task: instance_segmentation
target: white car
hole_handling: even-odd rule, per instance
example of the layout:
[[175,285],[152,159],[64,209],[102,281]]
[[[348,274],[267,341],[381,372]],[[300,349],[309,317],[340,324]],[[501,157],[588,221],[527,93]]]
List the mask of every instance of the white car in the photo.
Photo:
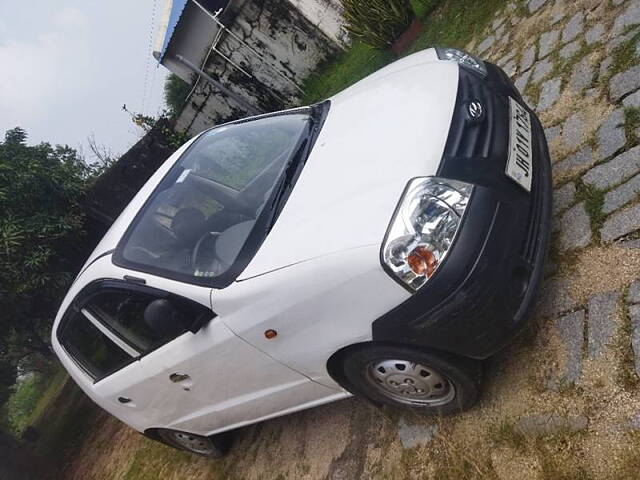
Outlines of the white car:
[[70,375],[97,404],[138,431],[178,448],[209,456],[221,456],[229,442],[223,432],[357,394],[373,402],[446,415],[471,407],[479,395],[480,361],[496,352],[523,327],[541,281],[550,228],[551,179],[548,149],[541,124],[501,69],[454,49],[428,49],[395,62],[321,104],[245,119],[210,129],[187,143],[166,161],[129,204],[89,258],[61,305],[52,333],[53,348]]

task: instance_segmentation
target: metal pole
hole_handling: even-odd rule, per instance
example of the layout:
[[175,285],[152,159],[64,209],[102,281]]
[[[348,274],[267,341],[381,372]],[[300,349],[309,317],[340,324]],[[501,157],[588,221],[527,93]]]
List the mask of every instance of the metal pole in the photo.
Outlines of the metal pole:
[[253,106],[238,94],[230,90],[221,83],[213,78],[201,69],[181,55],[179,53],[173,57],[194,72],[198,74],[242,106],[252,115],[258,115],[264,112]]

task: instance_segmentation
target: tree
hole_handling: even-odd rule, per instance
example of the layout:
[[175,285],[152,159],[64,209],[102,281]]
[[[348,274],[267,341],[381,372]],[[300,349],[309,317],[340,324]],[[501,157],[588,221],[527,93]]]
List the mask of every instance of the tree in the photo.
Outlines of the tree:
[[48,142],[33,146],[26,145],[27,134],[22,128],[15,128],[6,132],[4,141],[0,143],[0,277],[0,362],[15,368],[28,356],[36,354],[49,358],[52,354],[49,339],[53,317],[74,275],[81,264],[86,253],[82,243],[84,215],[79,203],[87,186],[94,176],[97,168],[84,163],[75,150],[65,146],[51,146]]
[[171,116],[176,117],[180,114],[186,102],[189,93],[192,87],[172,72],[166,78],[164,86],[164,98],[170,114]]

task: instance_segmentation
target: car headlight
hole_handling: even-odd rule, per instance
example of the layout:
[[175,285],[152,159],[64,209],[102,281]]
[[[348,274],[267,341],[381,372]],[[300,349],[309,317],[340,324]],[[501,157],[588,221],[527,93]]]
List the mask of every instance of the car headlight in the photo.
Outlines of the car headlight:
[[463,182],[433,177],[414,178],[409,182],[388,229],[382,248],[381,257],[384,265],[389,272],[412,290],[418,290],[432,277],[445,258],[455,238],[469,201],[473,189],[472,185]]
[[439,60],[444,60],[453,61],[464,67],[475,72],[485,77],[487,76],[487,69],[485,63],[480,59],[463,51],[453,48],[442,48],[438,47],[436,50]]

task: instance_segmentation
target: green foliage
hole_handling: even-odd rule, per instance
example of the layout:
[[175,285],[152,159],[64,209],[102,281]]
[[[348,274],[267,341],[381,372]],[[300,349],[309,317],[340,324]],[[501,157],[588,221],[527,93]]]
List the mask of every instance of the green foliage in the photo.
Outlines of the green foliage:
[[51,324],[58,306],[82,259],[78,258],[84,217],[79,202],[87,186],[96,173],[97,168],[86,165],[74,150],[66,146],[52,146],[46,142],[31,147],[26,144],[27,134],[22,128],[6,131],[4,142],[0,142],[0,271],[0,363],[13,370],[33,352],[50,357],[49,337]]
[[15,385],[13,394],[9,399],[7,405],[8,421],[13,431],[19,435],[28,425],[31,414],[35,409],[39,399],[42,394],[44,384],[40,376],[36,374],[31,374]]
[[408,28],[414,17],[413,11],[409,0],[342,0],[344,11],[344,17],[347,28],[353,37],[374,48],[383,49],[390,47],[399,36]]
[[166,78],[164,86],[164,97],[169,113],[173,117],[177,117],[181,112],[186,102],[187,96],[190,92],[191,86],[175,74],[171,73]]
[[141,114],[137,114],[127,109],[125,104],[122,109],[131,115],[132,121],[146,133],[155,128],[159,128],[167,140],[168,145],[173,148],[177,149],[190,139],[189,135],[175,130],[170,127],[171,123],[169,116],[169,112],[164,112],[157,118]]

